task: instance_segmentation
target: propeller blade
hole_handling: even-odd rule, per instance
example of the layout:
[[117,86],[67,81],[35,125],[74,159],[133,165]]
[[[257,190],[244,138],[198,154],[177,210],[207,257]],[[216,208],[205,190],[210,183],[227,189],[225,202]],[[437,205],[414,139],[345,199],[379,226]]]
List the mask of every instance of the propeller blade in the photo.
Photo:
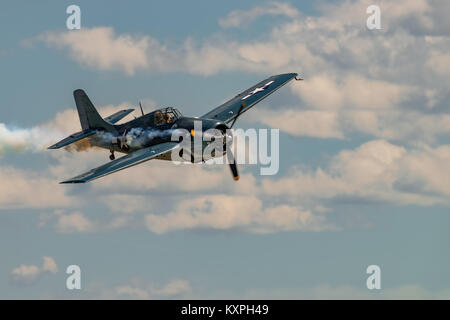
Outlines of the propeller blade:
[[125,130],[120,140],[120,147],[123,148],[128,148],[126,134],[127,130]]
[[227,153],[228,160],[229,164],[234,180],[239,180],[239,175],[235,159],[233,154],[231,150],[228,150]]
[[240,115],[242,111],[242,110],[245,106],[245,102],[242,102],[237,114],[233,121],[233,122],[230,127],[230,129],[233,127],[237,119]]
[[139,101],[139,104],[142,115],[144,115],[144,113],[141,103],[141,101]]

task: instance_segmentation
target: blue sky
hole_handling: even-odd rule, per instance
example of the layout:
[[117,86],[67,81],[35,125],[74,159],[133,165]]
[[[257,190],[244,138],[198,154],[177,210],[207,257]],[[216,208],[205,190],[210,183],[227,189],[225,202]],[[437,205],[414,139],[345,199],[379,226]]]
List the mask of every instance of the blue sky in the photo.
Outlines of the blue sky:
[[[450,26],[441,8],[449,5],[443,1],[380,1],[382,30],[366,29],[366,9],[371,1],[306,2],[212,1],[111,3],[107,1],[81,1],[81,30],[66,30],[68,1],[6,2],[1,5],[0,82],[2,97],[0,127],[0,298],[290,298],[450,298],[448,242],[450,181],[450,118],[448,105]],[[72,95],[74,89],[83,88],[104,117],[126,107],[135,107],[141,99],[146,111],[162,106],[175,106],[185,115],[198,116],[268,76],[286,72],[298,72],[306,81],[291,83],[243,115],[236,125],[241,128],[275,128],[280,130],[280,172],[274,176],[259,176],[259,165],[241,165],[242,178],[235,184],[225,166],[178,166],[155,160],[82,186],[61,185],[57,182],[108,161],[108,151],[93,149],[79,153],[44,148],[80,128]],[[74,263],[82,269],[82,290],[67,291],[65,268]],[[382,290],[369,291],[366,287],[366,267],[373,264],[381,266]]]

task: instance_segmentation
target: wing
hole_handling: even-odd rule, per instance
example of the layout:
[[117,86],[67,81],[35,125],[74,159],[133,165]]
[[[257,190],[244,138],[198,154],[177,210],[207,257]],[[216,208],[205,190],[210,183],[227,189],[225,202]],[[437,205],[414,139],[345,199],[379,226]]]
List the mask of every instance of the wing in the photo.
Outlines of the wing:
[[103,119],[110,123],[114,124],[126,116],[130,113],[134,111],[134,109],[126,109],[119,111]]
[[[240,114],[250,109],[254,105],[271,94],[296,77],[298,73],[289,73],[287,74],[283,74],[272,76],[239,94],[230,100],[219,106],[201,117],[202,118],[216,119],[226,123],[230,122]],[[242,105],[241,113],[239,111]]]
[[155,158],[156,157],[165,153],[169,152],[177,147],[179,143],[177,142],[167,142],[152,146],[147,148],[141,149],[91,170],[85,173],[60,183],[84,183],[104,176],[115,172],[138,164]]

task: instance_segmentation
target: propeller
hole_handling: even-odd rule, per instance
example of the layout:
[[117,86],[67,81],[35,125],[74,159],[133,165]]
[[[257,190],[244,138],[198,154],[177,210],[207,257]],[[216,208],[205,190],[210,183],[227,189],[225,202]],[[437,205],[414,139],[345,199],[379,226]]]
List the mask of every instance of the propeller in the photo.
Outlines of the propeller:
[[126,134],[127,130],[125,130],[123,134],[119,139],[119,144],[121,149],[129,149],[129,147],[127,143],[127,139]]
[[[235,181],[239,180],[239,175],[235,159],[234,155],[230,148],[227,147],[227,156],[231,172]],[[235,116],[231,125],[230,128],[231,129],[234,125],[238,117],[241,115],[242,111],[246,104],[244,103],[246,102],[242,102],[236,116]]]

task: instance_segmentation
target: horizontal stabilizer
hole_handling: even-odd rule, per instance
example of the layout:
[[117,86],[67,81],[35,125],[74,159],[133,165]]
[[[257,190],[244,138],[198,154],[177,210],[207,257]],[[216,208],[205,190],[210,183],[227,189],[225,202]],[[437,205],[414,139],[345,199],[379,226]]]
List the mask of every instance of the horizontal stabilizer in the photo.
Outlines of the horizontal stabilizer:
[[53,145],[47,148],[50,149],[58,149],[66,146],[70,144],[78,141],[82,139],[86,138],[95,134],[96,132],[95,130],[92,130],[88,131],[83,131],[75,133],[67,137]]
[[114,124],[116,123],[129,114],[135,110],[133,109],[126,109],[117,112],[103,119],[112,124]]

